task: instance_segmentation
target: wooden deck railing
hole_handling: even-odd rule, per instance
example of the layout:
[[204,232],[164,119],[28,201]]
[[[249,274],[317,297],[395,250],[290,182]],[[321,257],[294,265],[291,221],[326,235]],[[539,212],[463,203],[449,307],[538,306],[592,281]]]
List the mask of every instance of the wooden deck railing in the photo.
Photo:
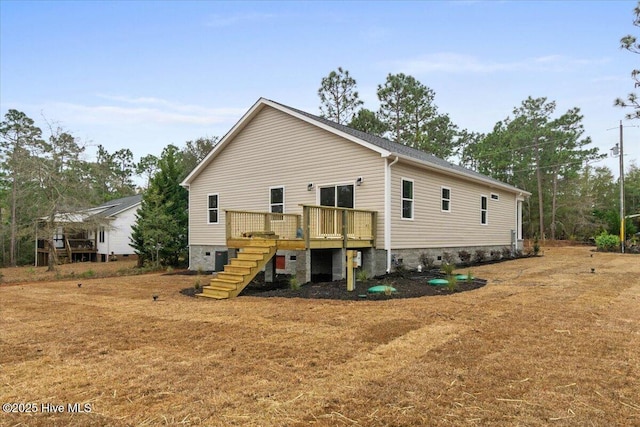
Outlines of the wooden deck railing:
[[333,240],[344,242],[345,248],[350,240],[366,241],[375,246],[377,218],[377,213],[373,211],[308,205],[302,205],[304,215],[226,210],[226,239],[240,239],[258,235],[263,236],[271,236],[275,239],[294,240],[304,240],[307,248],[311,248],[311,242],[320,240],[324,241]]
[[254,234],[273,234],[274,238],[279,239],[291,239],[302,238],[301,223],[301,215],[288,214],[226,210],[226,233],[227,239],[235,239],[249,237]]

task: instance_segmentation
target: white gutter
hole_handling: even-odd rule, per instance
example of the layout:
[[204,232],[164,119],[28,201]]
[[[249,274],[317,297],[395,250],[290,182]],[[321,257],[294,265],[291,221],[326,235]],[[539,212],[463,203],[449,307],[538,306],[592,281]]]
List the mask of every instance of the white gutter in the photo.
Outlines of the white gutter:
[[398,156],[389,164],[389,156],[385,158],[385,191],[384,214],[385,214],[384,221],[384,249],[386,250],[387,260],[387,266],[386,271],[388,274],[391,270],[391,167],[400,160]]

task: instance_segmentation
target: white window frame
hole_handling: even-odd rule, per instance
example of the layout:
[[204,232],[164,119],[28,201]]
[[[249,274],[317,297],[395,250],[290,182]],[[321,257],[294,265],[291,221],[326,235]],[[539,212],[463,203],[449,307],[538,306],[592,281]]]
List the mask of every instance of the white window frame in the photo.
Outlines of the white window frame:
[[490,198],[491,200],[495,201],[499,201],[500,197],[499,198],[499,194],[495,193],[491,193]]
[[[413,221],[415,218],[415,182],[413,179],[405,178],[401,177],[400,200],[401,201],[400,206],[400,216],[402,220]],[[404,198],[404,184],[405,180],[407,182],[411,182],[412,186],[412,198]],[[411,201],[411,217],[404,217],[404,201]]]
[[[441,212],[445,212],[448,213],[452,211],[451,203],[452,201],[452,192],[450,187],[441,186],[440,197],[441,195],[441,201],[440,205],[441,209]],[[449,198],[448,199],[444,198],[443,194],[443,190],[448,190],[449,194]],[[443,204],[446,200],[448,203],[448,209],[443,209]]]
[[[485,195],[481,195],[481,204],[480,208],[481,216],[480,215],[481,222],[480,220],[481,225],[487,225],[489,224],[488,217],[489,206],[488,201],[489,201],[489,197]],[[486,200],[485,204],[486,208],[482,209],[482,200],[484,199]],[[484,223],[483,220],[483,212],[484,214]]]
[[105,243],[105,227],[103,226],[102,225],[99,229],[98,238],[98,242],[101,243]]
[[[211,194],[207,194],[206,204],[207,208],[207,224],[219,224],[220,222],[220,200],[219,193],[209,193]],[[210,208],[209,205],[209,201],[211,196],[216,196],[217,206],[216,208]],[[217,221],[215,222],[210,222],[210,212],[213,210],[217,211]]]
[[[286,194],[285,187],[284,185],[280,185],[276,186],[273,186],[269,187],[269,204],[268,211],[271,213],[281,214],[279,213],[281,212],[273,212],[272,210],[273,206],[278,205],[282,205],[282,211],[281,213],[284,214],[285,212],[285,198]],[[271,191],[274,189],[282,189],[282,203],[273,203],[271,199]]]

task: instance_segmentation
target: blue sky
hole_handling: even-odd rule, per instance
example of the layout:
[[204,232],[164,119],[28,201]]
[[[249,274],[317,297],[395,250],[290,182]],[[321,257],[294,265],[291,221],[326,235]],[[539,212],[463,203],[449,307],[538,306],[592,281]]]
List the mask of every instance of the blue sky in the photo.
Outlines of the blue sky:
[[[625,111],[613,106],[613,100],[632,91],[631,69],[638,68],[640,56],[619,49],[620,37],[640,33],[632,24],[633,1],[289,2],[120,2],[0,1],[0,114],[11,108],[23,111],[45,129],[43,116],[65,128],[90,146],[103,145],[111,152],[127,146],[137,158],[149,153],[157,155],[170,142],[180,146],[201,136],[223,136],[260,96],[317,114],[319,105],[317,93],[321,78],[339,66],[349,70],[368,109],[378,108],[376,89],[390,73],[409,73],[436,92],[435,104],[461,128],[486,133],[530,95],[556,101],[558,115],[573,107],[580,107],[587,135],[605,153],[619,140],[616,128]],[[625,162],[640,161],[640,121],[626,122],[625,137]],[[618,160],[611,158],[597,164],[609,166],[617,176]]]

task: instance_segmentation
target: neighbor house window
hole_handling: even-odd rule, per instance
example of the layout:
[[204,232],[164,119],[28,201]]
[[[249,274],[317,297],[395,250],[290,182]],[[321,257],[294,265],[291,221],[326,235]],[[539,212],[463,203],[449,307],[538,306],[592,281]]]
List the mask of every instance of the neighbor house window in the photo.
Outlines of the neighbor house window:
[[414,181],[406,179],[402,179],[402,198],[401,196],[402,204],[402,219],[414,219]]
[[284,213],[284,187],[270,187],[270,213]]
[[498,201],[499,199],[499,195],[495,193],[491,193],[491,199],[494,200]]
[[481,224],[485,225],[488,224],[488,209],[487,202],[488,198],[485,196],[481,196]]
[[444,212],[450,212],[451,210],[451,192],[450,188],[442,187],[441,190],[441,210]]
[[208,197],[208,224],[217,224],[219,221],[219,194],[209,194]]
[[99,241],[100,243],[104,243],[105,241],[105,229],[104,227],[100,227],[99,232]]

